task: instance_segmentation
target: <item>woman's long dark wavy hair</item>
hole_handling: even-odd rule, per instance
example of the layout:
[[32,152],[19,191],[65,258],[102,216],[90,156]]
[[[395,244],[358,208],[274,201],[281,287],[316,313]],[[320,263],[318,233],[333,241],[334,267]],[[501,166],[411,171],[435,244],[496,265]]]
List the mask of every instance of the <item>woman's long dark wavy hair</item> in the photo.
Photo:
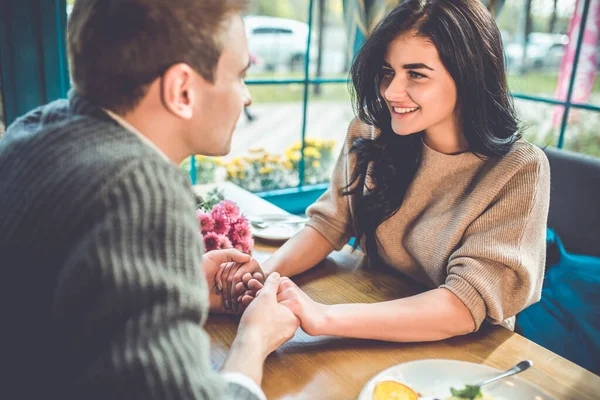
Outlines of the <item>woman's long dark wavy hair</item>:
[[[360,120],[379,129],[382,133],[375,139],[358,139],[350,150],[356,157],[356,163],[348,186],[342,190],[342,194],[354,196],[354,225],[356,237],[355,246],[364,242],[364,249],[371,263],[380,261],[376,228],[400,209],[407,191],[416,174],[421,158],[423,131],[402,137],[392,131],[390,112],[380,94],[381,71],[388,44],[400,35],[411,32],[428,39],[436,46],[440,59],[454,81],[457,91],[457,117],[471,152],[481,157],[496,157],[505,155],[520,137],[518,120],[507,88],[501,35],[493,18],[479,0],[405,0],[381,21],[359,51],[350,71],[355,112]],[[366,189],[367,174],[370,181]]]

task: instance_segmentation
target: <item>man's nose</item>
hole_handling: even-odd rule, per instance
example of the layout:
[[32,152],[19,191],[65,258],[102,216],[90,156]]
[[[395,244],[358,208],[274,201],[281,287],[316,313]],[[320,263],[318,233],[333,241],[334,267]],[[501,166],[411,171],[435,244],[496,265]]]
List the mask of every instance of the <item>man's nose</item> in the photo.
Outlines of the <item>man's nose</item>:
[[248,88],[246,84],[244,82],[244,106],[247,107],[251,105],[252,103],[252,97]]

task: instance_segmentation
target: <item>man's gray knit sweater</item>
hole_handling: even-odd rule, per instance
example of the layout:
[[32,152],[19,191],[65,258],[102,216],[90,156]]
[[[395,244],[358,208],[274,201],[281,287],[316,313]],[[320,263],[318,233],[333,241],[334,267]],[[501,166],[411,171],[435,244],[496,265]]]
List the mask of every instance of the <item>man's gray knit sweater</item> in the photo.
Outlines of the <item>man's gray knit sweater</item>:
[[33,111],[16,121],[0,141],[0,250],[2,305],[2,351],[3,377],[0,398],[101,399],[256,399],[244,386],[225,382],[211,367],[209,359],[209,339],[202,327],[208,313],[208,290],[201,264],[202,243],[195,215],[195,200],[186,176],[139,139],[82,97],[72,93],[68,101],[57,101]]

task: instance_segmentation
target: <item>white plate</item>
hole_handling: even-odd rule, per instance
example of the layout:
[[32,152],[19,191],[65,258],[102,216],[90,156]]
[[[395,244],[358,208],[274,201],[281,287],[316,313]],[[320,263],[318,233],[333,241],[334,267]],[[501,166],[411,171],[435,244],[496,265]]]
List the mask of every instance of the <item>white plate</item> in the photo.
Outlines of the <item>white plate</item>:
[[305,222],[293,223],[279,223],[277,222],[298,219],[300,218],[294,215],[276,214],[262,214],[264,215],[250,216],[247,218],[250,220],[254,219],[263,221],[269,224],[266,228],[258,228],[254,225],[250,224],[253,235],[256,237],[268,240],[274,240],[279,241],[284,240],[288,240],[301,230],[305,226]]
[[[384,380],[395,380],[408,386],[425,397],[443,400],[451,396],[450,388],[461,389],[467,384],[474,384],[495,376],[503,372],[487,366],[479,364],[453,360],[429,359],[403,363],[389,368],[381,372],[371,379],[363,388],[359,396],[358,400],[371,400],[374,388],[377,383]],[[517,375],[490,384],[482,387],[482,392],[496,400],[548,400],[555,399],[540,389],[522,379]],[[523,375],[529,373],[524,370]]]

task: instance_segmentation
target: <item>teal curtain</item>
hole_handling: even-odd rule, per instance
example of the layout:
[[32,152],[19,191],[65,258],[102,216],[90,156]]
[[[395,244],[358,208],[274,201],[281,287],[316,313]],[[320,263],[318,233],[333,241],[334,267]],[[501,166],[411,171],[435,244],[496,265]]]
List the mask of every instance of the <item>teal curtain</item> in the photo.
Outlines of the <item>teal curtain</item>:
[[65,96],[69,86],[67,62],[63,32],[66,24],[66,0],[1,0],[0,5],[0,70],[2,74],[3,92],[7,126],[17,117],[40,105]]
[[[347,37],[349,41],[348,52],[348,59],[352,60],[371,30],[395,7],[403,0],[343,0],[345,20],[346,23]],[[496,18],[499,14],[505,0],[481,0]]]

